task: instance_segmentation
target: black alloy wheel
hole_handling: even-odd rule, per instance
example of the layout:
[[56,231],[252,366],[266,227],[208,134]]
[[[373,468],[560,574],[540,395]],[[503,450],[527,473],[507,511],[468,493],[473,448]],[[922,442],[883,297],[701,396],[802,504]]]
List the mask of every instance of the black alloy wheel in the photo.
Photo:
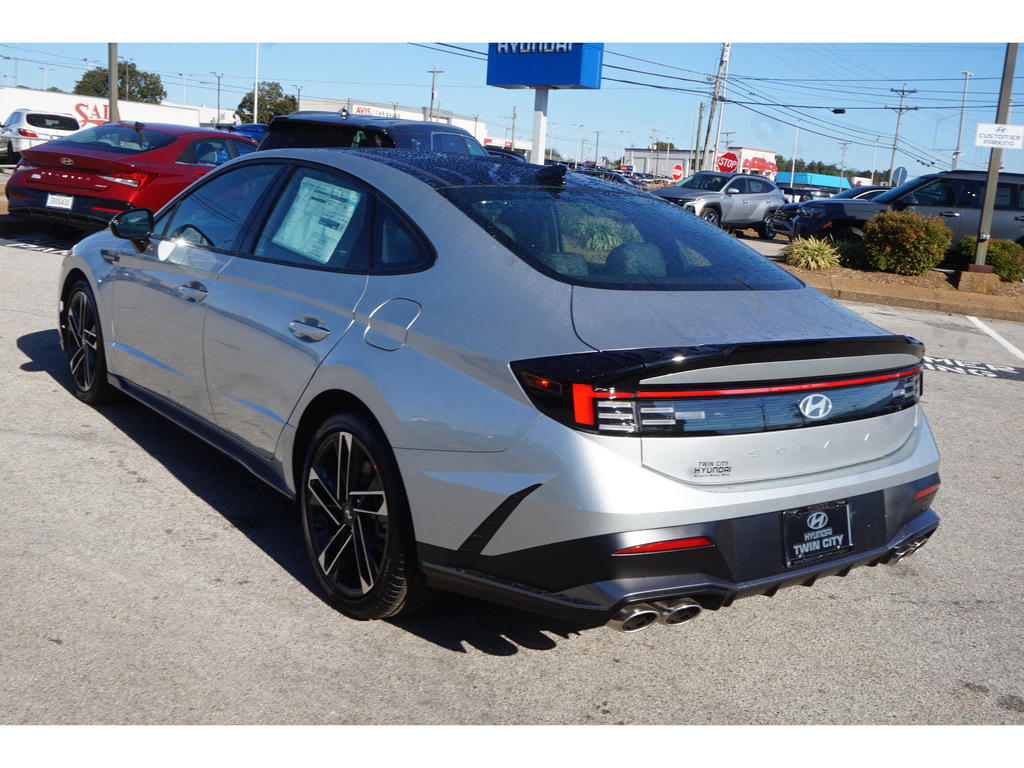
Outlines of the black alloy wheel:
[[357,414],[339,414],[322,423],[311,443],[304,467],[301,507],[305,540],[317,577],[332,603],[347,614],[364,619],[388,618],[420,607],[433,597],[434,590],[426,586],[418,564],[410,514],[396,461],[382,433],[373,423]]
[[771,240],[775,238],[777,233],[772,222],[773,214],[769,213],[765,218],[762,224],[758,229],[759,234],[761,238]]
[[72,288],[67,297],[63,327],[65,353],[76,396],[84,402],[95,405],[110,401],[116,391],[108,382],[101,328],[94,298],[90,287],[86,281],[80,279]]

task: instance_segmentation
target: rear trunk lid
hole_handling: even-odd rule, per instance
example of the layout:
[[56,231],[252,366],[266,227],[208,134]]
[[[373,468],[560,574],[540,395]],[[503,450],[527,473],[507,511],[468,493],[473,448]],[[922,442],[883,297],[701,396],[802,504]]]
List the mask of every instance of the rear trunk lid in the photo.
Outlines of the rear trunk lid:
[[594,386],[595,427],[599,433],[640,435],[644,466],[690,483],[711,485],[757,481],[837,469],[878,459],[898,451],[913,435],[919,421],[920,364],[924,346],[908,337],[894,336],[865,321],[808,287],[793,290],[689,292],[646,292],[641,303],[632,292],[576,288],[573,294],[573,317],[579,337],[594,349],[631,362],[631,376],[599,382]]

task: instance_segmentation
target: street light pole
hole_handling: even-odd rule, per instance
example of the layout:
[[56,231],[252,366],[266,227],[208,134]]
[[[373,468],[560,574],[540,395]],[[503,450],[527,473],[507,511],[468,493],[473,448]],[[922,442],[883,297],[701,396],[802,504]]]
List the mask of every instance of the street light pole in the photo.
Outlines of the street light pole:
[[957,170],[958,166],[959,158],[961,154],[961,143],[963,128],[969,78],[974,74],[967,71],[961,71],[965,78],[963,97],[956,149],[953,156],[952,170]]

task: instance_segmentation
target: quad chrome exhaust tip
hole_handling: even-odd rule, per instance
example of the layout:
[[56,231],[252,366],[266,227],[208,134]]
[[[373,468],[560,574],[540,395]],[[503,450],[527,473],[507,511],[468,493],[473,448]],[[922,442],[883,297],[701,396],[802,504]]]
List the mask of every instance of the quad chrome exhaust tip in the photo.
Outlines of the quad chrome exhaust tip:
[[697,617],[701,612],[701,605],[691,598],[681,598],[672,600],[626,605],[606,626],[625,633],[637,632],[647,628],[656,622],[669,626],[679,626],[688,622]]

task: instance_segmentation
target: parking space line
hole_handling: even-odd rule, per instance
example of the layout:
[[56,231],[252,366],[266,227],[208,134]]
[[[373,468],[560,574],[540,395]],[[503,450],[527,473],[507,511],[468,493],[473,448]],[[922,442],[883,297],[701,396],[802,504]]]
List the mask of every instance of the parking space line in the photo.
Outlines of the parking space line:
[[967,318],[980,329],[997,341],[1018,358],[1024,360],[1024,353],[992,329],[988,327],[977,318],[972,316],[967,316]]

